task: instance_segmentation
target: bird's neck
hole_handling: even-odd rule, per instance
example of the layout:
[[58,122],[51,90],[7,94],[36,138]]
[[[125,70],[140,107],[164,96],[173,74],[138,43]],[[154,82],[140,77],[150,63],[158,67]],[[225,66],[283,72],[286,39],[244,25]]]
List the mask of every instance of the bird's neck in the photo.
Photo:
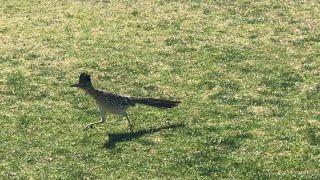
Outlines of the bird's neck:
[[80,89],[84,90],[86,93],[90,93],[89,94],[97,90],[93,87],[85,87]]

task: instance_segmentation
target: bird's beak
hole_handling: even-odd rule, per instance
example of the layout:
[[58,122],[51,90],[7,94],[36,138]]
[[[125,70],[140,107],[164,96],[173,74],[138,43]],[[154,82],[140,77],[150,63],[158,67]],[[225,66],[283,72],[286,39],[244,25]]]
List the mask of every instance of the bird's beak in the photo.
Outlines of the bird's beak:
[[79,84],[72,84],[74,85],[70,85],[69,87],[79,87]]

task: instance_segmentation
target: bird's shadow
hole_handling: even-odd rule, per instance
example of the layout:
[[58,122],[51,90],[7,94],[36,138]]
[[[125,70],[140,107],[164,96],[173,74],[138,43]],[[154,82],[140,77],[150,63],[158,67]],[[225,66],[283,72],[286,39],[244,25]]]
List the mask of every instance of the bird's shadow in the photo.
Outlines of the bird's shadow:
[[105,144],[104,147],[108,149],[111,149],[115,148],[116,144],[116,143],[121,142],[130,141],[132,140],[140,137],[147,134],[152,134],[164,129],[173,129],[181,127],[185,127],[185,124],[179,123],[181,124],[172,124],[160,127],[153,128],[142,130],[137,131],[133,132],[123,133],[110,133],[106,135],[110,138],[109,139]]

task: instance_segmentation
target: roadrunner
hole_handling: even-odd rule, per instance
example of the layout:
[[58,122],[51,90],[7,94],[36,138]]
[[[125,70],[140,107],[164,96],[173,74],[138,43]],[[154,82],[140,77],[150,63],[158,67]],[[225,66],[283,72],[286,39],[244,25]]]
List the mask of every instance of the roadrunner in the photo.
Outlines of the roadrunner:
[[72,87],[76,87],[81,89],[94,98],[99,108],[100,117],[100,121],[92,123],[86,125],[84,129],[92,128],[96,124],[101,124],[105,122],[105,116],[107,112],[119,115],[125,116],[128,122],[129,130],[132,131],[132,125],[127,113],[127,109],[132,106],[135,106],[135,104],[142,104],[159,108],[172,108],[176,106],[181,102],[175,101],[157,99],[149,98],[141,98],[127,97],[114,94],[104,91],[96,89],[92,86],[90,75],[86,73],[82,73],[79,78],[79,83],[69,86]]

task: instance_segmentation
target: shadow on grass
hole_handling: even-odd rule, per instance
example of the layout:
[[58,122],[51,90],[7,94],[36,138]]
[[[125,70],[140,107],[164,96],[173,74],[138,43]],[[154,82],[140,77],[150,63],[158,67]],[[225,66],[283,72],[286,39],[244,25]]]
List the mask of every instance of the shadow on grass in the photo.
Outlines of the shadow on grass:
[[129,141],[140,137],[147,134],[152,134],[164,129],[173,129],[181,127],[185,127],[185,125],[181,123],[179,124],[174,124],[168,125],[161,127],[147,129],[134,132],[122,133],[111,133],[106,135],[110,138],[109,139],[105,144],[104,147],[108,149],[112,149],[115,148],[116,143],[120,142]]

